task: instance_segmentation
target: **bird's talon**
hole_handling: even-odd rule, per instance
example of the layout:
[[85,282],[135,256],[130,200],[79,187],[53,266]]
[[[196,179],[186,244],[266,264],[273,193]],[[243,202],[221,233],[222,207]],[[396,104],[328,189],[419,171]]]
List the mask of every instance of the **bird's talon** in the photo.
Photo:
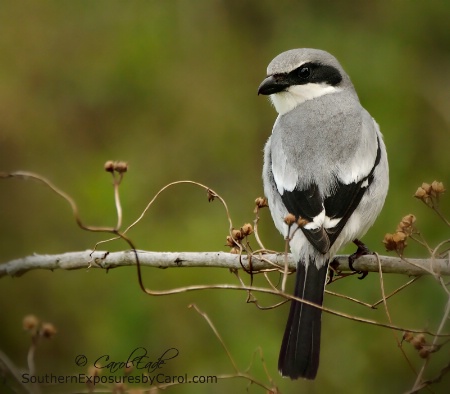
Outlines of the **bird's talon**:
[[364,243],[357,239],[356,238],[353,242],[358,247],[356,252],[349,256],[348,261],[350,270],[357,273],[361,275],[361,276],[357,278],[361,280],[363,279],[368,275],[368,271],[360,271],[356,270],[353,266],[353,263],[360,257],[366,255],[371,255],[373,254]]
[[362,275],[357,278],[360,280],[361,280],[365,278],[368,274],[370,272],[366,271],[360,271],[357,273]]

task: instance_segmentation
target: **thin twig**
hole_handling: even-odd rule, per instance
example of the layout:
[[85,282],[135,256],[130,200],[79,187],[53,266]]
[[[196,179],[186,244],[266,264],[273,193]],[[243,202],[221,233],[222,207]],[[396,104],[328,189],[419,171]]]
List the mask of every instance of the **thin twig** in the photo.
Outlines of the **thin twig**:
[[256,216],[253,222],[254,226],[254,231],[255,239],[260,248],[264,250],[266,249],[261,240],[259,234],[259,213],[259,209],[257,206],[256,211]]
[[434,210],[439,217],[441,219],[442,219],[447,226],[450,226],[450,223],[442,213],[437,205],[433,205],[432,209]]
[[[389,323],[392,324],[392,321],[387,303],[388,296],[386,297],[384,286],[383,274],[378,254],[375,253],[378,261],[379,269],[380,281],[380,285],[382,296],[382,300]],[[393,335],[399,349],[414,374],[417,373],[414,367],[407,356],[398,337],[396,332],[392,332]],[[409,284],[418,278],[417,277],[413,280],[407,283]],[[397,289],[395,293],[401,290]],[[403,286],[399,289],[406,287],[407,286]]]
[[377,306],[390,298],[419,279],[422,277],[420,276],[416,276],[403,285],[399,287],[392,292],[390,294],[386,296],[386,295],[378,301],[371,305],[372,308],[376,308],[376,306]]
[[241,372],[227,347],[223,339],[213,323],[207,314],[199,309],[196,304],[191,304],[187,307],[194,308],[196,312],[202,316],[208,324],[225,351],[233,367],[235,374],[220,375],[216,377],[220,379],[239,378],[243,378],[247,380],[251,383],[255,384],[263,388],[269,392],[274,393],[278,391],[273,391],[273,388],[267,386],[261,382],[257,380],[252,376],[245,372]]
[[120,202],[120,198],[119,187],[123,178],[123,173],[119,173],[119,175],[118,180],[115,176],[115,173],[113,173],[113,177],[114,181],[113,185],[114,187],[114,197],[116,209],[117,217],[117,223],[115,228],[118,232],[119,231],[122,225],[122,218],[123,216],[122,211],[122,207]]
[[[187,292],[203,290],[228,290],[249,291],[275,295],[283,297],[290,300],[300,302],[319,309],[326,313],[363,323],[400,331],[408,331],[414,333],[421,333],[436,336],[437,334],[426,330],[410,329],[378,322],[372,320],[350,315],[324,307],[298,297],[293,296],[287,293],[279,292],[266,288],[250,286],[241,286],[226,284],[216,284],[214,285],[194,285],[178,288],[174,288],[167,290],[152,290],[144,287],[143,291],[148,294],[154,296],[164,296],[184,293]],[[450,337],[450,333],[448,334],[439,334],[440,337]]]
[[349,301],[374,309],[372,305],[362,301],[349,296],[334,292],[333,292],[329,290],[325,290],[325,293],[339,298],[342,298]]
[[[435,347],[437,344],[438,337],[439,337],[450,315],[450,298],[448,298],[447,301],[444,313],[437,331],[436,335],[434,335],[433,341],[431,347]],[[430,360],[430,357],[427,357],[424,361],[415,381],[412,391],[417,390],[417,388],[421,386],[422,381],[422,377],[428,364]]]
[[[30,385],[25,383],[22,376],[21,372],[14,364],[5,353],[0,350],[0,367],[2,379],[6,381],[6,373],[11,374],[14,379],[20,386],[23,392],[32,394],[36,394],[36,385]],[[6,385],[6,382],[3,383]]]
[[196,304],[191,304],[187,307],[190,308],[194,308],[198,314],[199,314],[203,317],[210,327],[216,337],[224,349],[236,373],[238,373],[239,369],[231,354],[225,344],[223,340],[218,331],[212,322],[207,314],[199,309]]

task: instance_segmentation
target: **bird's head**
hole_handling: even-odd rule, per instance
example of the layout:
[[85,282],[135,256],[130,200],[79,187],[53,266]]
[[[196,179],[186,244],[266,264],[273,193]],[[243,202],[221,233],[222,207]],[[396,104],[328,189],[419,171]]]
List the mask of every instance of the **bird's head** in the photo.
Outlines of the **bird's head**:
[[324,51],[315,49],[303,48],[290,50],[282,53],[272,60],[267,69],[267,76],[258,88],[258,94],[266,95],[270,96],[271,101],[280,115],[287,113],[305,101],[314,99],[327,94],[334,93],[346,90],[357,96],[349,78],[335,57]]

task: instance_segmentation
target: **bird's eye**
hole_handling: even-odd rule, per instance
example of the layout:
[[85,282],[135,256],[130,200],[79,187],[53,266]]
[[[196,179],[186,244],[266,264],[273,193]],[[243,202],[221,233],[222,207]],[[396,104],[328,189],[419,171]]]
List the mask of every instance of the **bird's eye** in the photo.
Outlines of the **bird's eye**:
[[307,79],[310,76],[311,72],[310,68],[306,66],[302,67],[301,66],[298,70],[298,76],[303,79]]

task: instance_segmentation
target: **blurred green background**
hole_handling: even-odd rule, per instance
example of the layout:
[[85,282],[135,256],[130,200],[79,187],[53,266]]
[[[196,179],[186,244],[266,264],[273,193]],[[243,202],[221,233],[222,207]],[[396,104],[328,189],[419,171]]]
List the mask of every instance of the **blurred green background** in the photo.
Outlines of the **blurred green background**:
[[[0,11],[0,171],[27,170],[44,175],[76,199],[84,222],[94,225],[115,225],[115,215],[111,179],[103,170],[105,160],[126,160],[130,165],[121,189],[125,225],[131,223],[160,188],[171,181],[190,179],[207,184],[227,201],[235,227],[253,220],[254,199],[262,194],[262,150],[277,114],[256,92],[270,60],[281,51],[298,47],[322,48],[336,55],[350,75],[363,104],[382,127],[390,160],[391,185],[385,208],[364,241],[374,250],[384,253],[381,241],[386,232],[392,232],[403,215],[415,213],[418,227],[432,247],[448,237],[448,229],[412,194],[423,181],[441,180],[449,187],[450,111],[450,2],[400,1],[381,2],[232,0],[105,1],[1,1]],[[37,373],[69,374],[86,372],[75,364],[75,355],[85,354],[90,361],[106,353],[115,361],[125,360],[134,348],[143,346],[155,357],[174,346],[181,354],[162,370],[166,374],[216,375],[234,372],[226,355],[204,320],[186,305],[195,303],[210,316],[241,369],[246,369],[257,346],[262,348],[269,373],[282,392],[335,393],[403,392],[411,388],[415,379],[389,330],[368,326],[324,314],[320,373],[315,382],[281,380],[276,367],[288,306],[262,312],[246,301],[246,293],[209,291],[153,299],[139,291],[135,268],[120,268],[106,273],[97,269],[66,272],[31,272],[20,278],[0,279],[0,348],[18,366],[24,369],[30,340],[22,328],[22,316],[32,313],[57,325],[57,337],[40,345],[36,355]],[[35,253],[48,254],[89,249],[106,236],[84,232],[77,227],[66,202],[35,182],[10,179],[0,181],[0,260],[4,262]],[[219,202],[207,203],[205,191],[187,185],[174,187],[160,197],[141,223],[128,234],[139,249],[162,251],[200,251],[223,250],[229,224]],[[432,278],[424,278],[389,303],[394,323],[405,327],[437,329],[446,300],[444,292]],[[200,283],[237,283],[233,275],[221,269],[145,269],[145,286],[160,289]],[[375,303],[381,295],[378,275],[372,274],[362,282],[353,277],[332,285],[328,289]],[[174,393],[245,392],[248,381],[233,378],[214,385],[182,385],[167,390]],[[386,323],[384,308],[372,310],[326,295],[325,306]],[[267,247],[283,251],[283,240],[274,228],[268,211],[263,211],[260,232]],[[448,360],[448,346],[434,358],[425,377],[434,377]],[[387,293],[408,279],[393,275],[384,278]],[[251,372],[258,379],[268,383],[258,357]],[[422,364],[410,345],[404,348],[417,369]],[[448,393],[449,376],[434,388],[436,393]],[[425,249],[411,245],[409,256],[427,256]],[[84,386],[58,386],[56,392],[85,390]],[[117,242],[102,246],[110,250],[127,249],[127,245]],[[450,216],[448,196],[443,202],[443,210]],[[274,298],[260,297],[266,305],[279,301]],[[250,392],[265,392],[255,385]]]

